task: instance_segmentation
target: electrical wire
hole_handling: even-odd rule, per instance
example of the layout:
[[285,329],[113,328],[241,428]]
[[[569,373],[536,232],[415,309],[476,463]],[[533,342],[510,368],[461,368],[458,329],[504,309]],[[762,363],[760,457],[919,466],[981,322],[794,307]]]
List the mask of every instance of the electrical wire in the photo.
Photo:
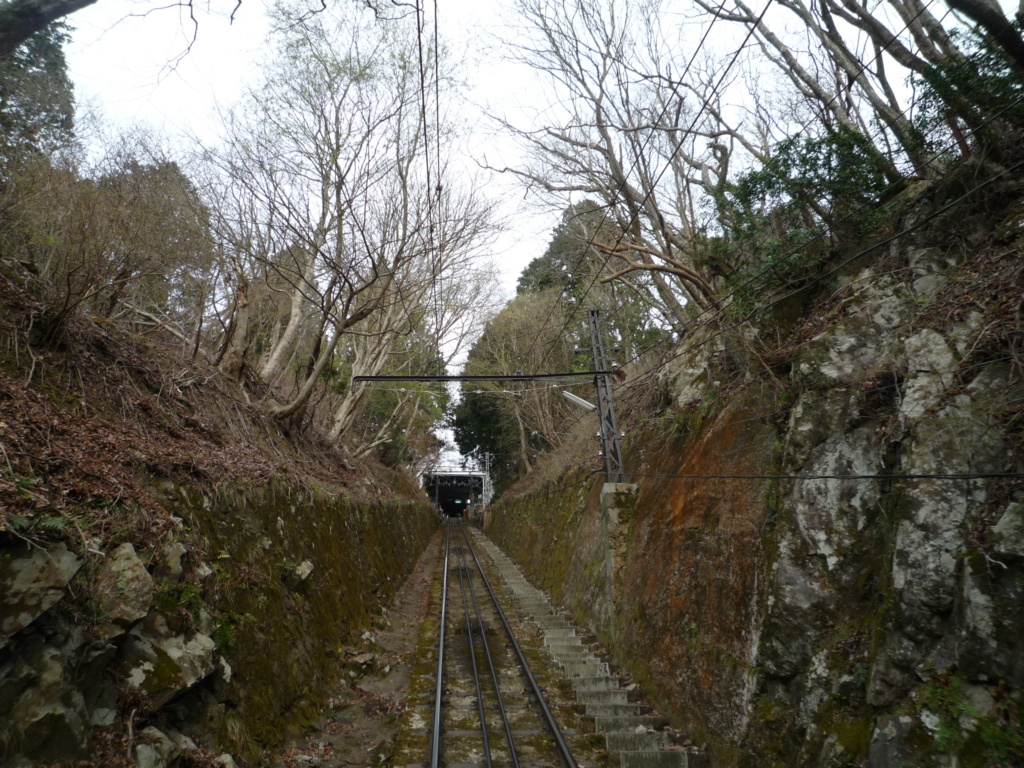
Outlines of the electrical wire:
[[[863,63],[854,79],[858,80],[868,67],[878,61],[882,54],[891,45],[898,40],[898,36],[908,29],[911,24],[915,21],[932,5],[935,0],[930,0],[927,4],[921,8],[921,10],[905,23],[904,27],[895,35],[891,41],[879,50],[871,61]],[[602,264],[600,269],[597,270],[590,284],[580,299],[560,333],[564,333],[579,307],[592,289],[600,277],[601,273],[613,254],[609,253]],[[813,123],[821,118],[825,112],[839,97],[840,94],[838,90],[827,103],[824,104],[815,116],[810,119],[796,132],[795,136],[798,136],[805,132]],[[740,51],[746,44],[752,34],[760,24],[767,10],[767,5],[766,7],[751,26],[750,30],[743,43],[737,51],[729,65],[731,67],[736,57]],[[671,154],[666,165],[658,175],[654,185],[655,188],[670,167],[675,156],[681,147],[681,143]],[[620,245],[625,235],[625,229],[620,234],[612,250],[613,251]],[[638,207],[638,210],[645,205],[650,195],[650,191]],[[583,256],[578,260],[580,265],[587,252],[585,248]],[[687,132],[691,131],[696,124],[696,119],[691,125]],[[635,215],[630,218],[630,225],[634,224]],[[702,311],[698,317],[707,312],[709,308]],[[800,248],[806,247],[809,243],[815,241],[813,239]],[[713,89],[713,93],[717,94],[717,86]],[[698,119],[703,111],[704,105],[698,115]],[[758,278],[755,275],[748,283]],[[904,183],[905,179],[901,179],[899,183]],[[905,114],[907,110],[905,110],[900,114]],[[736,294],[734,290],[731,295]],[[890,185],[891,190],[894,185]],[[719,18],[715,15],[714,19]],[[680,83],[683,81],[681,77]],[[884,191],[880,197],[884,195]],[[604,223],[605,218],[601,222]],[[651,191],[653,193],[653,186]],[[588,242],[588,249],[590,245]]]
[[954,207],[973,194],[1003,177],[1024,166],[1024,161],[1019,161],[969,190],[946,205],[899,232],[881,240],[851,256],[823,274],[817,276],[803,286],[753,310],[740,320],[717,331],[709,337],[679,351],[649,371],[645,372],[626,384],[634,385],[662,368],[670,362],[707,344],[722,335],[746,323],[756,316],[806,290],[809,286],[819,283],[867,254],[904,236],[917,230]]
[[[676,97],[680,88],[686,77],[689,73],[699,54],[705,45],[715,24],[719,19],[715,15],[703,34],[672,91],[672,96]],[[626,181],[636,168],[639,162],[639,157],[652,137],[648,136],[641,145],[641,150],[634,159],[623,181],[618,187],[613,194],[613,199],[618,196],[626,185]],[[550,321],[559,302],[560,301],[556,300],[544,321],[540,331],[537,335],[537,340],[539,340],[547,328]],[[573,272],[578,271],[592,247],[591,243],[588,243],[577,260]],[[608,220],[608,212],[611,206],[604,206],[605,209],[602,214],[602,219],[598,226],[599,230]],[[667,112],[668,108],[668,100],[666,100],[666,104],[661,111],[658,119],[661,120]],[[593,286],[593,282],[585,292],[579,303],[581,303]],[[746,42],[744,39],[744,44],[737,49],[736,56],[741,51]],[[562,329],[557,336],[563,335],[568,323]],[[702,104],[702,108],[698,115],[698,119],[706,106]],[[765,9],[773,2],[773,0],[768,0],[768,4]],[[547,359],[547,355],[541,360],[541,364]],[[534,347],[531,347],[530,352],[532,353]]]
[[660,473],[636,473],[624,472],[628,477],[669,478],[704,480],[716,479],[725,480],[794,480],[798,481],[815,480],[965,480],[992,479],[1015,479],[1024,478],[1024,473],[946,473],[902,474],[861,474],[839,475],[822,474],[806,475],[780,474],[682,474]]

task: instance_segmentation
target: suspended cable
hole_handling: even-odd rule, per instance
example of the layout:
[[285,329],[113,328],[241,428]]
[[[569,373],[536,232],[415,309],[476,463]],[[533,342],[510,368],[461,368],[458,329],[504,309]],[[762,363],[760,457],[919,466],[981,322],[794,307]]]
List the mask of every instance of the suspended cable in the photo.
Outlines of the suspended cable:
[[627,473],[631,477],[666,478],[701,480],[794,480],[798,481],[817,480],[965,480],[992,479],[1013,479],[1024,478],[1024,473],[962,473],[888,474],[852,474],[848,475],[816,474],[803,475],[789,474],[682,474],[660,473]]
[[[624,238],[628,229],[639,222],[640,212],[647,204],[664,175],[672,165],[675,158],[682,149],[682,141],[672,151],[665,165],[632,213],[627,227],[622,228],[614,244],[599,268],[595,272],[589,286],[574,306],[559,335],[564,334],[584,302],[586,297],[597,282],[601,273]],[[685,132],[691,134],[709,105],[711,99],[717,96],[729,73],[752,36],[755,29],[771,6],[774,0],[768,0],[757,18],[757,22],[747,33],[712,88],[712,95],[705,101]],[[542,358],[541,366],[554,347],[550,347]],[[592,239],[584,251],[584,257],[592,247]],[[619,193],[625,186],[625,179],[619,188]],[[639,162],[639,155],[633,166],[634,169]],[[697,55],[695,51],[691,64]],[[666,114],[664,109],[661,114]]]
[[[672,97],[678,97],[678,90],[682,85],[701,51],[704,47],[719,17],[715,16],[704,32],[697,46],[686,65],[681,76],[672,90]],[[637,154],[623,180],[613,194],[613,199],[619,195],[625,186],[628,178],[636,168],[639,161],[639,153]],[[558,304],[558,300],[556,300],[544,321],[537,337],[538,342],[547,328],[551,319]],[[593,246],[588,242],[583,251],[577,260],[573,272],[578,271]],[[604,207],[605,209],[602,214],[602,219],[598,226],[599,230],[608,220],[608,214],[611,205]],[[664,117],[668,110],[668,100],[659,115],[659,121]],[[641,144],[641,154],[652,137],[648,135]],[[585,292],[579,303],[583,301],[593,286],[593,282]],[[565,327],[558,335],[564,334]],[[770,5],[773,0],[768,0]],[[532,353],[533,347],[529,349]]]

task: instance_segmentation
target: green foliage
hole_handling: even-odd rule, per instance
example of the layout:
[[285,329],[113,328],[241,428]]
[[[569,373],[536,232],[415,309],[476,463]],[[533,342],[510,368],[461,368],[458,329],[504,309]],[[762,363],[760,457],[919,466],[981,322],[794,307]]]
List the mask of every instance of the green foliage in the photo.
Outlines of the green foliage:
[[477,450],[493,454],[492,473],[496,491],[500,492],[518,478],[519,474],[516,458],[518,449],[518,432],[514,417],[492,393],[479,392],[463,384],[462,397],[453,410],[450,422],[456,443],[463,455]]
[[33,325],[34,343],[52,343],[60,337],[65,317],[78,309],[96,317],[109,317],[126,302],[148,315],[150,325],[157,318],[176,320],[182,328],[189,328],[208,292],[213,255],[209,233],[209,215],[191,181],[174,161],[153,158],[146,137],[135,136],[112,148],[94,169],[56,163],[45,156],[23,164],[8,182],[1,201],[14,225],[0,231],[0,249],[18,253],[36,272],[45,289],[42,299],[48,308]]
[[[370,389],[364,406],[362,424],[364,434],[375,441],[382,440],[377,456],[385,465],[394,467],[411,464],[441,448],[442,443],[434,434],[435,429],[443,425],[450,400],[447,389],[427,382],[404,382],[398,385]],[[444,363],[434,335],[423,328],[419,328],[396,344],[390,355],[390,365],[383,371],[383,375],[430,375],[444,369]]]
[[738,209],[749,216],[761,212],[773,211],[783,215],[803,214],[803,207],[813,202],[836,217],[881,193],[887,186],[886,174],[887,166],[864,134],[840,127],[827,129],[821,136],[809,138],[799,136],[787,138],[775,145],[770,160],[759,169],[745,174],[732,186],[731,196]]
[[727,284],[738,287],[736,306],[743,312],[765,297],[766,293],[802,283],[815,276],[822,262],[829,257],[833,243],[845,235],[872,229],[877,223],[877,213],[871,204],[888,186],[888,165],[866,136],[857,131],[832,127],[817,137],[807,138],[800,136],[786,139],[774,146],[771,159],[760,168],[748,172],[728,187],[718,204],[728,235],[706,241],[701,267],[720,274],[728,261],[733,267]]
[[7,524],[12,530],[19,531],[27,531],[31,526],[32,522],[30,518],[22,515],[13,515],[7,519]]
[[598,204],[588,199],[566,208],[559,223],[553,232],[551,240],[544,254],[532,260],[522,272],[517,283],[517,294],[536,293],[555,289],[577,299],[581,298],[589,283],[598,260],[596,252],[587,246],[588,240],[595,235],[604,222],[604,212]]
[[73,88],[68,76],[63,47],[68,39],[68,27],[59,21],[32,36],[9,56],[0,60],[0,177],[7,175],[10,164],[19,160],[25,155],[48,154],[65,145],[73,138],[74,116]]
[[198,619],[200,610],[205,606],[201,585],[192,582],[172,583],[165,579],[157,585],[159,586],[155,598],[155,605],[161,610],[167,613],[173,613],[183,608],[193,619]]
[[44,538],[51,537],[58,537],[70,524],[69,518],[59,515],[36,516],[32,515],[11,515],[5,519],[5,524],[8,529],[26,535],[40,536]]
[[[666,338],[667,332],[656,324],[647,304],[640,300],[638,292],[624,286],[624,278],[610,284],[600,283],[598,273],[607,274],[615,262],[589,243],[593,240],[615,242],[620,232],[607,218],[604,208],[592,200],[584,200],[565,209],[544,254],[534,259],[522,272],[517,283],[517,295],[548,293],[561,296],[560,312],[554,314],[552,320],[562,325],[572,316],[566,331],[571,337],[574,346],[590,350],[590,341],[585,310],[593,306],[603,310],[602,320],[609,345],[616,344],[621,347],[623,359],[629,359],[642,350],[655,346]],[[641,294],[648,289],[649,275],[638,273],[629,278]],[[590,370],[589,353],[574,360],[574,370]]]
[[[954,118],[959,118],[973,134],[969,143],[982,147],[1019,142],[1021,130],[1024,126],[1024,80],[1003,54],[980,31],[955,29],[949,34],[964,55],[957,57],[950,57],[913,78],[921,94],[914,115],[915,125],[926,138],[930,152],[944,152],[950,160],[962,152],[959,140],[951,143],[950,125]],[[1023,27],[1018,20],[1013,26],[1019,31]]]
[[[558,426],[568,413],[567,405],[555,389],[530,383],[514,385],[501,382],[463,383],[461,401],[455,409],[451,423],[459,449],[465,454],[478,449],[495,454],[497,460],[492,466],[495,476],[495,488],[498,492],[526,470],[534,455],[557,444]],[[541,371],[564,371],[575,364],[572,339],[560,333],[562,328],[556,319],[557,288],[541,292],[520,294],[489,322],[481,336],[470,350],[464,372],[471,375],[494,375]],[[589,361],[581,357],[580,364],[589,366]]]
[[229,648],[235,642],[236,636],[236,630],[234,622],[230,616],[220,616],[215,621],[215,629],[212,638],[218,652],[223,652]]
[[933,678],[924,688],[923,702],[926,709],[939,719],[934,733],[936,742],[941,751],[978,760],[977,765],[1014,764],[1024,758],[1024,737],[1018,715],[1014,717],[1018,704],[1010,698],[999,703],[991,715],[981,715],[965,695],[962,681],[955,677]]

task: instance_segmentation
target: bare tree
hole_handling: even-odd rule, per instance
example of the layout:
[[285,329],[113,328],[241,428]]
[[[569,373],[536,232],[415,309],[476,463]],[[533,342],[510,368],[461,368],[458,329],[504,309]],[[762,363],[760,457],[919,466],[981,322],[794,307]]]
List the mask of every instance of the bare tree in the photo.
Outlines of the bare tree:
[[[260,344],[250,369],[272,385],[288,370],[298,374],[294,392],[265,406],[276,417],[298,423],[325,377],[335,376],[340,353],[351,357],[351,375],[374,375],[390,364],[395,341],[423,325],[424,306],[438,280],[455,282],[458,271],[467,270],[493,225],[491,210],[476,191],[461,193],[450,187],[427,188],[427,161],[436,169],[441,142],[422,114],[415,50],[400,23],[376,24],[370,19],[338,18],[326,13],[284,24],[277,54],[267,69],[265,81],[229,119],[231,143],[216,159],[227,180],[222,196],[232,203],[220,222],[225,246],[247,270],[248,281],[236,281],[250,303],[258,296],[261,306],[251,309],[259,319],[246,335],[246,342]],[[349,388],[335,409],[327,438],[331,443],[358,441],[353,432],[363,400],[362,391]],[[440,313],[436,323],[439,335],[453,319]],[[237,366],[238,354],[223,357],[222,366]],[[235,300],[236,313],[249,305]],[[425,129],[432,130],[429,151]]]
[[517,58],[543,75],[551,84],[561,110],[549,110],[543,128],[521,128],[504,120],[535,158],[530,167],[509,169],[561,207],[583,195],[603,204],[610,227],[593,238],[592,247],[601,260],[612,263],[610,281],[645,272],[660,309],[680,329],[685,323],[687,302],[705,308],[717,302],[713,284],[695,263],[695,243],[706,227],[697,200],[725,182],[729,158],[736,149],[756,156],[760,151],[739,126],[731,123],[713,78],[701,84],[672,77],[674,41],[666,40],[658,24],[658,2],[624,3],[617,0],[576,0],[568,5],[547,0],[520,0],[516,9],[526,28],[512,43]]

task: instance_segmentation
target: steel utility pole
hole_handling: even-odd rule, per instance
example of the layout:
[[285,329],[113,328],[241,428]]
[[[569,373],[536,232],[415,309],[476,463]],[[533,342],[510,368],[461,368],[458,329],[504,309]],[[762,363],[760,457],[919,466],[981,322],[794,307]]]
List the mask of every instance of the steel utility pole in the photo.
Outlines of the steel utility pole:
[[485,451],[484,456],[484,471],[483,490],[482,494],[484,508],[489,507],[492,495],[490,471],[491,459],[491,454]]
[[594,376],[597,393],[601,443],[607,483],[624,483],[624,475],[619,433],[613,407],[610,377],[603,343],[599,323],[599,310],[593,308],[587,313],[591,337],[594,369],[601,372]]

